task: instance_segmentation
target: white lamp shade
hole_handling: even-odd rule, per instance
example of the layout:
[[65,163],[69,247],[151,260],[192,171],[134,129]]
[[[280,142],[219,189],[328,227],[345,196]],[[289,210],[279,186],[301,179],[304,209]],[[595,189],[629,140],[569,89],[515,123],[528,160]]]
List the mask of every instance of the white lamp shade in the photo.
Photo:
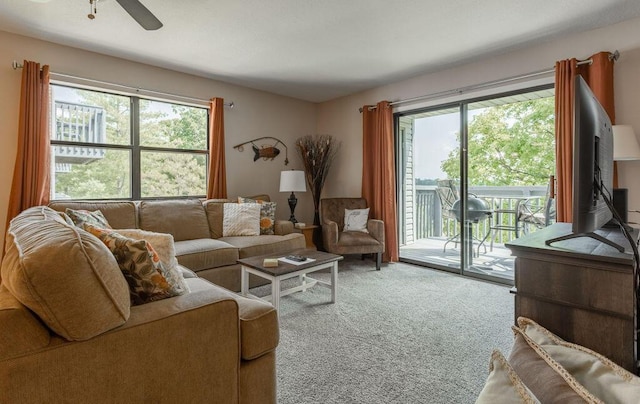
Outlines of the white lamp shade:
[[612,125],[614,145],[613,157],[615,161],[631,160],[640,160],[640,146],[633,129],[630,125]]
[[298,170],[290,170],[288,171],[282,171],[280,178],[280,192],[306,192],[306,186],[305,175],[304,171]]

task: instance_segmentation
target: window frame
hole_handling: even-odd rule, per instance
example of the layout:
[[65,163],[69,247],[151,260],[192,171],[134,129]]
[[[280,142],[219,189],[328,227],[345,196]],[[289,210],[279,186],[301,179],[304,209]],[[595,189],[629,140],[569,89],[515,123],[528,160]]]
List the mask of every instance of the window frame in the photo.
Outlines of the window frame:
[[[53,153],[53,147],[58,146],[93,147],[107,149],[127,150],[130,154],[130,198],[101,198],[81,199],[93,201],[116,200],[144,200],[175,199],[206,198],[208,183],[210,163],[209,159],[210,145],[209,123],[211,111],[210,107],[178,102],[173,100],[142,96],[103,89],[89,88],[68,83],[52,82],[50,93],[50,118],[54,124],[56,119],[54,112],[56,100],[53,95],[53,87],[64,87],[74,90],[88,91],[118,96],[127,97],[130,104],[129,123],[130,127],[129,134],[129,144],[80,142],[65,140],[55,140],[55,134],[51,132],[49,142],[50,149]],[[207,112],[205,125],[206,149],[196,149],[172,148],[142,145],[140,137],[140,100],[159,102],[186,107],[203,109]],[[142,186],[141,157],[144,152],[160,152],[190,155],[202,155],[205,159],[205,194],[142,197]],[[77,198],[65,199],[56,199],[55,195],[51,195],[51,201],[81,200]],[[52,171],[50,182],[56,181]],[[56,125],[51,125],[53,131]],[[55,158],[52,152],[51,159]]]

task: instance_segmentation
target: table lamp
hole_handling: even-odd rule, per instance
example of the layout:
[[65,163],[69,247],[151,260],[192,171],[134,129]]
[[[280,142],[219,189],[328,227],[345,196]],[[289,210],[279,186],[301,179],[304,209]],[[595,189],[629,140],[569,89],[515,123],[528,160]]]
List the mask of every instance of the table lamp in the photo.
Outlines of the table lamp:
[[614,143],[613,157],[614,161],[619,161],[640,160],[640,147],[632,126],[628,125],[613,125],[612,127]]
[[618,178],[617,161],[623,161],[640,160],[640,147],[632,126],[628,125],[613,125],[612,128],[614,145],[613,156],[614,163],[613,186],[614,189],[618,188]]
[[295,208],[297,203],[297,199],[294,192],[306,192],[306,183],[304,171],[298,170],[291,170],[287,171],[281,171],[280,184],[279,192],[292,192],[288,200],[291,213],[289,220],[294,224],[298,222],[294,215]]

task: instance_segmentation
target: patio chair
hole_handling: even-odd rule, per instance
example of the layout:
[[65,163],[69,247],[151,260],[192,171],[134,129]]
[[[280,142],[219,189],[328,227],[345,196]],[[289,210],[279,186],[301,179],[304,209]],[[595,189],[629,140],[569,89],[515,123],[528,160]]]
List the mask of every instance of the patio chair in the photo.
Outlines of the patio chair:
[[548,226],[555,221],[556,214],[554,194],[555,186],[555,177],[550,175],[544,202],[544,203],[537,205],[530,203],[524,203],[520,205],[518,213],[518,222],[520,222],[524,234],[528,234],[530,230],[531,226],[540,229]]
[[[454,220],[457,222],[457,216],[453,209],[453,205],[459,198],[459,194],[453,180],[449,179],[437,181],[436,193],[440,201],[441,211],[441,217],[447,220],[447,229],[448,227],[449,220]],[[454,248],[456,248],[460,238],[459,226],[456,226],[456,230],[455,234],[447,239],[444,245],[443,252],[445,252],[447,244],[454,242]]]
[[348,254],[361,254],[363,259],[366,254],[374,254],[376,257],[376,270],[380,270],[382,255],[385,250],[384,221],[369,218],[366,223],[366,231],[344,231],[345,225],[345,209],[354,210],[367,208],[367,201],[363,198],[322,198],[320,206],[320,216],[322,227],[323,245],[326,251],[335,254],[343,255]]
[[556,210],[555,209],[555,199],[548,196],[542,205],[538,206],[531,206],[531,204],[525,203],[520,205],[518,220],[522,225],[521,226],[524,234],[529,234],[531,225],[532,226],[539,229],[549,226],[555,219]]

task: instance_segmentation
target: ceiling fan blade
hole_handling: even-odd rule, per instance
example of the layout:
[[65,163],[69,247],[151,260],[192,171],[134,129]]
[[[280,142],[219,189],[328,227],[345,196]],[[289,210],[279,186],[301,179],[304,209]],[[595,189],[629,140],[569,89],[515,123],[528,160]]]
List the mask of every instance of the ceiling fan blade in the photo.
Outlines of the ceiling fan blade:
[[163,25],[146,7],[137,0],[116,0],[144,29],[149,30],[156,30],[162,27]]

